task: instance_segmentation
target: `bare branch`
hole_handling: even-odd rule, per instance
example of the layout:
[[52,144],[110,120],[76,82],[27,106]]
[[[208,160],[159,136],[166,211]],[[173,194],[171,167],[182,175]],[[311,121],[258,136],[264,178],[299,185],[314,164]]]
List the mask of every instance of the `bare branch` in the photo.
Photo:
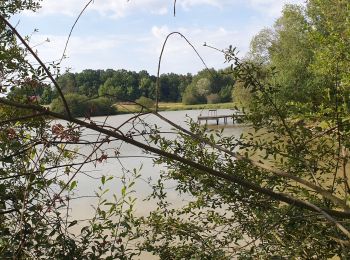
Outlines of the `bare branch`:
[[[36,110],[40,112],[45,112],[49,115],[56,118],[68,121],[106,135],[113,137],[140,148],[142,149],[184,164],[194,168],[206,174],[220,178],[229,182],[234,183],[246,188],[268,196],[275,200],[309,210],[319,212],[315,207],[310,206],[310,203],[299,199],[294,198],[284,193],[278,193],[266,188],[260,186],[244,179],[238,176],[223,173],[190,160],[174,154],[166,152],[157,148],[153,147],[112,131],[84,121],[74,118],[68,119],[63,115],[49,111],[42,107],[28,104],[23,104],[15,102],[2,98],[0,98],[0,103],[1,103],[19,108],[30,109]],[[322,210],[333,217],[344,218],[350,218],[350,212],[345,212],[322,208]]]
[[36,114],[32,114],[24,116],[13,118],[5,120],[0,121],[0,125],[8,124],[9,123],[16,122],[29,119],[32,119],[36,117],[40,117],[46,114],[44,113],[34,113]]
[[66,41],[65,46],[63,51],[62,56],[59,61],[59,63],[61,63],[65,55],[69,42],[70,39],[73,31],[77,23],[87,8],[94,0],[90,0],[84,7],[79,14],[70,30],[68,37]]
[[266,165],[262,163],[253,160],[241,155],[238,153],[230,151],[203,138],[183,128],[164,117],[155,111],[154,114],[160,118],[174,127],[194,138],[218,150],[230,155],[238,160],[247,161],[252,165],[266,171],[274,174],[278,176],[290,179],[308,187],[317,192],[324,197],[330,200],[336,204],[349,211],[349,208],[343,200],[335,196],[330,192],[318,186],[303,179],[293,175]]
[[176,34],[181,36],[181,37],[185,39],[185,40],[195,52],[200,59],[203,64],[208,71],[210,71],[204,60],[201,56],[197,50],[193,45],[182,33],[178,32],[170,32],[172,33],[168,34],[163,44],[161,52],[159,58],[157,74],[156,89],[156,112],[158,112],[159,99],[160,91],[160,71],[162,58],[164,50],[168,40],[171,36]]

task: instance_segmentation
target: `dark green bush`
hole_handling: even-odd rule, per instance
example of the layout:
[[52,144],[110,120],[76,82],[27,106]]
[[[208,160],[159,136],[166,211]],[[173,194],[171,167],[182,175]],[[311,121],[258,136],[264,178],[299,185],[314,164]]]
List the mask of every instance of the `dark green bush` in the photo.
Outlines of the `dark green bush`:
[[[96,116],[116,114],[116,110],[112,102],[108,98],[102,97],[95,99],[90,100],[85,96],[74,93],[70,93],[65,95],[65,97],[72,115],[76,117],[91,116]],[[65,113],[65,111],[62,100],[59,98],[55,98],[51,104],[51,110],[58,113]]]
[[99,97],[99,98],[91,100],[88,101],[88,105],[89,111],[92,117],[93,116],[112,115],[116,114],[117,110],[116,109],[113,105],[113,102],[109,99],[105,97]]
[[154,107],[155,103],[155,101],[149,98],[142,96],[135,101],[135,102],[145,107],[150,109]]

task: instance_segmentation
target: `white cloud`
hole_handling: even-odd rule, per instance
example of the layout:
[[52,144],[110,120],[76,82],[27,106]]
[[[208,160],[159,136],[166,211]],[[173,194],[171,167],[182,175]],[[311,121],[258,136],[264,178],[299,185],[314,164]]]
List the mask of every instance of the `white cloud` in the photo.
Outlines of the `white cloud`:
[[[201,55],[209,67],[221,68],[226,66],[223,55],[202,45],[205,42],[220,49],[226,48],[230,45],[237,46],[242,52],[246,51],[249,45],[249,38],[256,32],[255,28],[244,30],[244,32],[235,31],[222,27],[217,27],[209,29],[195,27],[169,28],[169,26],[164,25],[151,27],[147,34],[142,35],[136,39],[131,35],[110,35],[107,37],[91,36],[87,37],[77,36],[73,36],[70,41],[67,51],[68,58],[63,61],[62,68],[66,67],[70,67],[75,71],[80,71],[87,68],[98,69],[115,68],[113,69],[123,68],[131,70],[140,70],[145,69],[154,74],[156,73],[159,55],[166,36],[173,30],[183,33],[194,46]],[[190,72],[194,73],[204,68],[202,63],[193,50],[180,35],[175,35],[169,39],[164,53],[161,70],[163,73],[168,72],[185,73]],[[66,36],[44,35],[35,35],[31,42],[31,46],[42,42],[49,37],[50,41],[36,47],[40,57],[46,62],[52,61],[60,58],[66,41]]]
[[268,15],[266,16],[274,17],[278,17],[281,13],[282,7],[286,4],[304,4],[305,0],[249,0],[245,1],[248,5],[261,13]]
[[[87,68],[97,68],[97,64],[103,67],[103,62],[104,58],[109,63],[108,56],[113,57],[113,52],[117,50],[125,42],[125,38],[118,36],[112,36],[114,35],[102,38],[92,36],[85,37],[77,36],[72,36],[66,51],[66,57],[62,63],[62,67],[71,67],[78,71]],[[39,45],[34,48],[42,60],[46,63],[59,60],[62,55],[67,38],[66,36],[50,35],[35,35],[31,40],[31,46]],[[45,39],[49,39],[49,42],[42,43]]]
[[[118,18],[126,16],[136,12],[143,12],[161,15],[169,14],[173,7],[173,0],[111,0],[94,0],[87,9],[87,12],[92,11],[97,11],[100,15],[114,18]],[[207,5],[222,9],[231,6],[246,5],[262,13],[275,18],[280,12],[284,4],[291,3],[302,4],[305,0],[183,0],[181,1],[177,1],[177,9],[181,8],[188,11],[192,8],[198,8],[202,5]],[[42,7],[37,15],[61,14],[71,16],[77,16],[79,13],[88,2],[88,0],[46,0],[42,2]]]
[[[88,6],[87,12],[92,11],[96,11],[101,15],[110,17],[115,18],[123,17],[127,15],[136,11],[140,11],[149,12],[155,14],[164,15],[168,13],[168,9],[171,8],[171,3],[167,1],[155,0],[134,0],[130,1],[124,0],[95,0]],[[88,0],[46,0],[42,2],[42,7],[36,15],[40,15],[61,14],[71,16],[77,16],[84,7],[88,2]]]
[[160,15],[164,15],[168,14],[169,10],[168,8],[164,6],[165,7],[159,7],[157,10],[153,11],[155,10],[150,11],[154,14]]
[[[177,31],[182,33],[196,49],[204,60],[208,67],[223,68],[229,66],[224,61],[224,55],[221,53],[210,48],[203,46],[204,42],[219,49],[226,49],[231,45],[236,46],[243,56],[248,50],[251,37],[259,31],[261,25],[257,24],[256,25],[248,26],[239,31],[222,27],[208,28],[199,28],[195,27],[181,28],[170,28],[167,26],[153,26],[151,30],[151,37],[149,38],[145,48],[139,51],[145,56],[149,57],[153,62],[155,70],[158,58],[166,36],[172,31]],[[168,41],[163,55],[161,71],[164,72],[172,72],[171,71],[180,73],[195,72],[204,68],[204,66],[192,47],[179,35],[174,34]]]
[[[228,3],[228,1],[222,0],[221,1],[215,0],[184,0],[179,2],[179,5],[186,10],[190,9],[190,7],[192,7],[200,5],[208,5],[221,8]],[[236,1],[231,1],[234,2]]]
[[[269,17],[269,20],[259,15],[253,19],[249,19],[245,25],[240,27],[235,27],[233,22],[231,27],[208,21],[208,26],[198,25],[190,22],[180,27],[177,23],[172,21],[167,24],[157,24],[156,20],[152,28],[144,28],[136,35],[132,34],[132,30],[113,35],[90,34],[82,36],[77,33],[73,34],[67,50],[68,59],[64,60],[62,66],[72,67],[76,71],[88,68],[96,69],[117,68],[123,68],[131,70],[138,70],[145,69],[154,74],[156,73],[158,59],[165,37],[172,31],[178,31],[184,34],[197,49],[204,59],[209,67],[221,68],[226,66],[223,55],[203,45],[204,42],[220,49],[226,48],[230,45],[236,46],[242,55],[248,51],[250,39],[265,26],[271,25],[272,18],[279,16],[285,0],[184,0],[176,2],[180,8],[196,8],[203,4],[212,6],[216,8],[225,8],[230,5],[242,5],[259,11]],[[136,10],[160,14],[165,14],[171,11],[173,0],[167,0],[108,0],[95,0],[90,9],[109,17],[120,17],[128,15]],[[203,64],[185,40],[178,36],[172,36],[165,49],[162,65],[162,72],[175,72],[180,73],[195,72],[203,68]],[[32,44],[39,43],[49,37],[51,42],[37,47],[40,56],[46,61],[50,61],[60,58],[66,41],[66,36],[54,35],[35,35]],[[76,16],[88,0],[45,0],[41,14],[47,14],[58,13]],[[302,0],[295,0],[290,2],[301,4]]]
[[170,33],[170,31],[168,27],[169,26],[164,25],[160,27],[156,26],[153,26],[151,30],[152,35],[156,38],[159,39],[164,40],[166,36]]

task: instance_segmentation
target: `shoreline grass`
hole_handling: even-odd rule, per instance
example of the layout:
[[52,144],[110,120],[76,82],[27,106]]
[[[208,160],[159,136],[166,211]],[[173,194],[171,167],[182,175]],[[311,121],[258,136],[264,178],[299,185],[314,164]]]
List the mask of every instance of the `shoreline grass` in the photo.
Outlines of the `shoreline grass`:
[[[232,102],[227,103],[207,104],[186,105],[182,103],[170,103],[160,102],[159,105],[159,111],[170,111],[187,110],[208,109],[233,109],[236,105]],[[138,112],[141,110],[140,106],[139,106],[135,104],[117,103],[114,105],[117,109],[117,114],[134,113]]]

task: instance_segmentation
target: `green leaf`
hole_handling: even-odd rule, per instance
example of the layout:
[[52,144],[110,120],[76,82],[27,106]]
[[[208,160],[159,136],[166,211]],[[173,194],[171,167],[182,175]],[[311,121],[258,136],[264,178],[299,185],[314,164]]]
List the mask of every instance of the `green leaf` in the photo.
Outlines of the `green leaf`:
[[73,181],[70,185],[69,191],[70,189],[70,191],[77,187],[77,181]]

